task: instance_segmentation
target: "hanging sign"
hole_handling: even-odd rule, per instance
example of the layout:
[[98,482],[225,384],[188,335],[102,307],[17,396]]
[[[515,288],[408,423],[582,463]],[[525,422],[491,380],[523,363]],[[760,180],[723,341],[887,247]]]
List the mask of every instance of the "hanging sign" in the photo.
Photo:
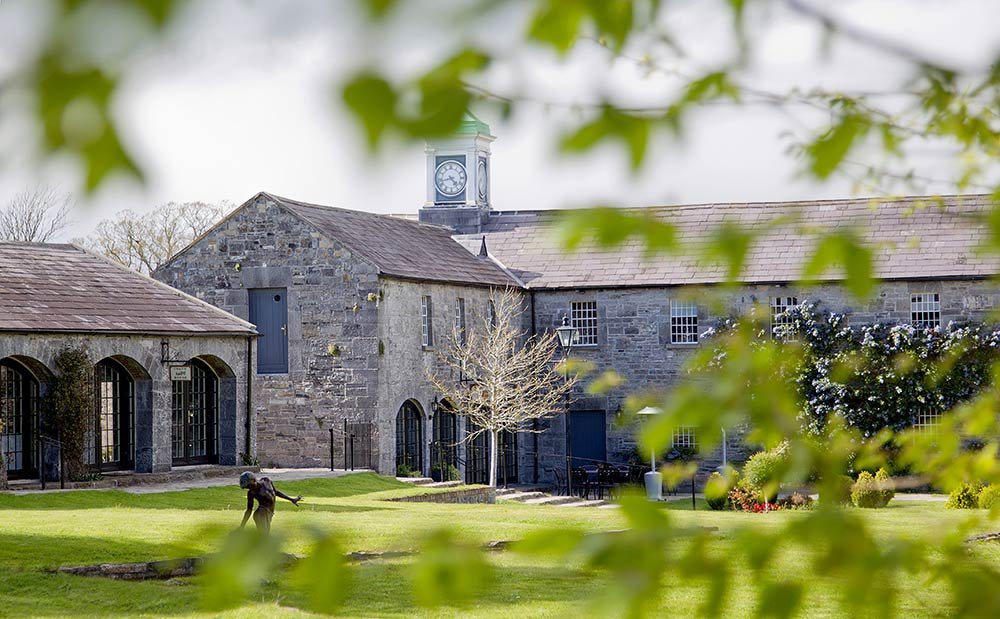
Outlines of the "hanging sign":
[[169,368],[170,381],[192,381],[192,368],[189,366],[173,366]]

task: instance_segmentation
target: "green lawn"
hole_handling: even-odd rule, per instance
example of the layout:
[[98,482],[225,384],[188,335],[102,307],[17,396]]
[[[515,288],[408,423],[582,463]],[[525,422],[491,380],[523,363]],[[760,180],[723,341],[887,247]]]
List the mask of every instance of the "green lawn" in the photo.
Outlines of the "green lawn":
[[[0,496],[0,616],[43,617],[70,616],[211,616],[199,611],[199,588],[193,583],[144,582],[132,583],[45,573],[44,568],[61,565],[150,560],[213,551],[218,537],[206,534],[206,527],[236,527],[244,509],[244,495],[234,486],[158,494],[134,495],[116,491],[92,491],[26,496]],[[281,501],[274,522],[275,530],[285,534],[290,552],[303,552],[311,525],[338,532],[347,551],[415,548],[424,532],[447,525],[467,540],[479,542],[518,538],[541,527],[574,527],[597,531],[623,528],[624,520],[619,511],[498,504],[493,506],[387,502],[383,499],[420,491],[391,479],[361,473],[333,480],[311,480],[281,484],[282,491],[308,497],[299,509]],[[471,608],[423,611],[414,606],[409,589],[411,559],[381,560],[355,566],[354,587],[342,614],[357,617],[457,616],[468,617],[588,616],[592,597],[604,583],[601,574],[510,553],[492,553],[497,581]],[[914,535],[950,530],[970,514],[945,510],[942,503],[893,502],[888,509],[866,512],[878,535]],[[754,515],[728,512],[690,511],[690,502],[682,501],[669,505],[671,518],[680,525],[717,526],[722,537],[747,524],[765,530],[800,515],[793,513]],[[261,587],[253,600],[223,616],[302,616],[304,600],[280,578]],[[949,615],[945,587],[917,577],[901,583],[900,617],[932,617]],[[694,583],[665,583],[662,605],[673,616],[693,616],[700,597]],[[754,608],[749,571],[736,564],[735,588],[729,595],[727,616],[753,616]],[[834,585],[822,583],[810,590],[806,616],[841,617]],[[803,551],[787,551],[772,577],[799,576]],[[1000,545],[982,544],[975,552],[1000,567]]]

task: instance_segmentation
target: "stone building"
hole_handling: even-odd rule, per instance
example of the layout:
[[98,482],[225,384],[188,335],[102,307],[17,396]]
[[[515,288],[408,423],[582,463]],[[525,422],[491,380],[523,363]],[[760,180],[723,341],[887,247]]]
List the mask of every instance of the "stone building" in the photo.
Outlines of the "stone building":
[[[627,460],[634,451],[634,433],[614,423],[628,391],[670,387],[706,329],[724,318],[761,305],[779,322],[784,309],[808,299],[849,314],[853,322],[896,321],[932,326],[955,320],[982,319],[1000,305],[1000,290],[989,279],[998,273],[997,261],[975,251],[988,233],[979,216],[990,204],[985,195],[881,201],[855,200],[650,207],[641,212],[674,227],[677,237],[690,244],[705,240],[727,223],[740,223],[758,234],[749,249],[740,286],[725,286],[726,267],[674,254],[647,255],[637,239],[611,251],[585,243],[573,254],[563,253],[551,231],[552,211],[497,211],[491,207],[490,130],[471,115],[457,136],[427,145],[426,199],[418,214],[393,217],[308,205],[261,193],[155,274],[159,279],[254,323],[262,334],[256,375],[258,447],[263,462],[291,466],[316,464],[329,458],[328,430],[347,418],[373,421],[377,427],[377,468],[388,473],[400,464],[429,473],[434,461],[429,448],[464,432],[461,424],[441,413],[425,373],[435,363],[435,335],[449,331],[472,308],[484,308],[490,287],[518,287],[526,297],[525,329],[528,334],[554,329],[567,316],[580,333],[572,354],[623,374],[627,387],[597,398],[579,392],[570,405],[572,414],[553,420],[543,433],[509,438],[505,444],[519,456],[508,461],[507,474],[526,482],[546,481],[567,461],[566,423],[573,425],[571,450],[577,464]],[[853,302],[834,272],[810,288],[795,284],[820,230],[856,228],[876,251],[878,291],[866,305]],[[483,446],[461,446],[451,456],[470,480],[478,480]],[[272,321],[255,303],[270,304],[282,296],[281,315]],[[740,437],[731,437],[729,456],[739,461],[744,455]],[[677,447],[698,442],[693,433],[679,432]]]
[[38,478],[44,467],[47,479],[57,476],[58,448],[46,417],[48,411],[46,397],[58,376],[55,360],[64,349],[84,348],[93,364],[95,400],[86,439],[86,459],[96,472],[124,470],[159,473],[178,466],[207,463],[237,465],[240,452],[252,453],[252,418],[246,405],[251,396],[247,370],[253,358],[254,326],[214,307],[72,245],[0,242],[0,417],[0,448],[12,478]]

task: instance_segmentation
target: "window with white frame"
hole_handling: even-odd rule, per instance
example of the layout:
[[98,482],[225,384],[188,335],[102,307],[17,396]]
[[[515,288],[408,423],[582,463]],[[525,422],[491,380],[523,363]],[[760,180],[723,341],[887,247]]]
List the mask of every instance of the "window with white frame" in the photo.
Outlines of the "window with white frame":
[[466,342],[466,323],[465,302],[465,298],[457,298],[455,309],[455,327],[460,343],[465,344]]
[[696,344],[698,340],[698,312],[697,305],[692,301],[675,299],[670,301],[670,340],[672,344]]
[[[797,297],[789,296],[782,297],[772,297],[770,309],[771,331],[773,336],[781,335],[781,332],[785,330],[785,327],[790,327],[794,322],[787,312],[799,305]],[[787,333],[784,337],[788,338]]]
[[426,295],[421,297],[422,340],[422,346],[429,347],[433,345],[432,305],[431,296]]
[[491,330],[497,326],[498,319],[497,315],[496,306],[492,299],[488,301],[488,323]]
[[921,433],[935,434],[939,430],[941,423],[941,412],[937,410],[928,408],[918,410],[916,419],[913,425],[914,429]]
[[598,345],[598,324],[597,305],[596,301],[580,301],[571,303],[571,325],[577,329],[577,338],[573,345]]
[[911,324],[917,328],[934,328],[940,326],[941,314],[940,297],[939,293],[928,293],[915,293],[911,294]]
[[696,433],[694,427],[681,427],[674,430],[672,438],[672,449],[697,450],[698,445]]

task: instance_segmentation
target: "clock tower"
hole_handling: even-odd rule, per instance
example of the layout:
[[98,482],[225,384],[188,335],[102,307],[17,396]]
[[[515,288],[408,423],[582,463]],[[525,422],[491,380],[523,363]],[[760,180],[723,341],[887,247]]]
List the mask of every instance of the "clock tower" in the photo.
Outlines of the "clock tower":
[[453,136],[428,142],[426,149],[426,200],[419,213],[419,221],[451,227],[456,233],[478,233],[489,216],[490,206],[490,144],[495,140],[488,125],[467,111],[457,133]]

